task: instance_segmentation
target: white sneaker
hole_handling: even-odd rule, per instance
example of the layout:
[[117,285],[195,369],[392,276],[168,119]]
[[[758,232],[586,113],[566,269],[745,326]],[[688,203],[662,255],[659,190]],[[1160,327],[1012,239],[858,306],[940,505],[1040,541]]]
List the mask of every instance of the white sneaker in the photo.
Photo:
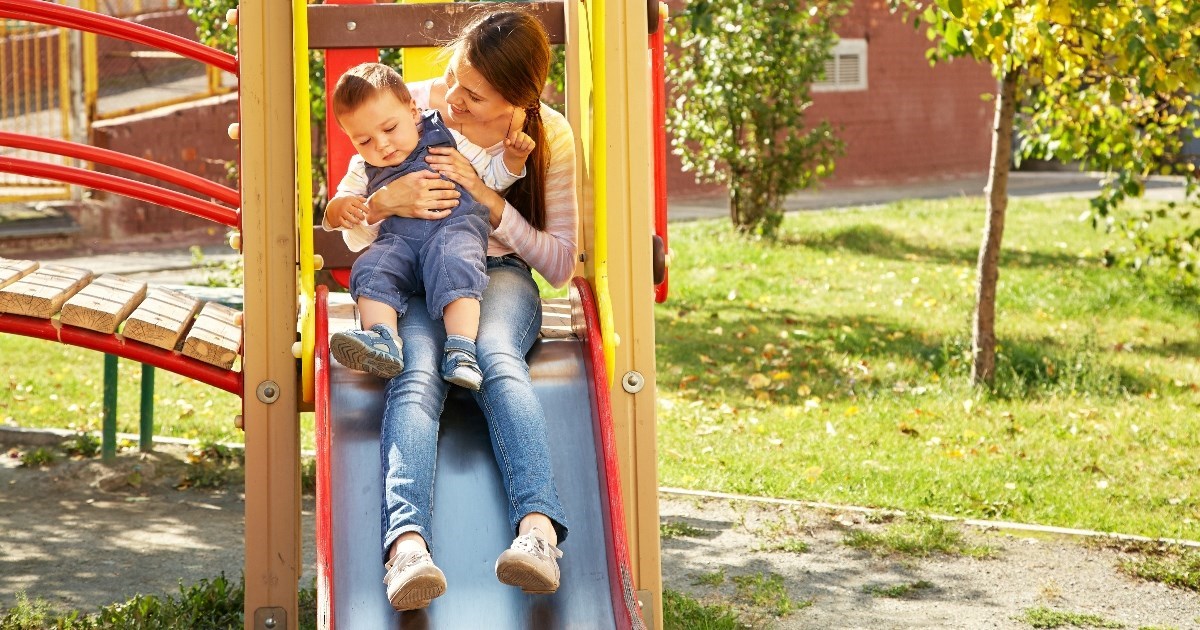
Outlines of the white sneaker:
[[546,540],[539,529],[533,528],[529,533],[517,537],[508,549],[503,552],[497,560],[495,570],[498,580],[505,584],[520,587],[525,593],[540,594],[552,594],[558,589],[560,581],[560,571],[556,559],[563,557],[563,552]]
[[444,594],[446,587],[446,581],[443,573],[432,561],[430,554],[426,551],[399,552],[384,565],[387,570],[384,577],[389,600],[397,612],[427,607],[431,600]]

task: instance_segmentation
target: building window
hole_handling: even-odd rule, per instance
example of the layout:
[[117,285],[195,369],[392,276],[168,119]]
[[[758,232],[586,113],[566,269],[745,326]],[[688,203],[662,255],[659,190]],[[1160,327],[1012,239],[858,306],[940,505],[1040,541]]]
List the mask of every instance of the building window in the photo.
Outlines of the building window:
[[867,43],[865,39],[842,39],[836,44],[831,52],[831,57],[825,61],[824,79],[814,83],[811,89],[815,92],[850,91],[867,91]]

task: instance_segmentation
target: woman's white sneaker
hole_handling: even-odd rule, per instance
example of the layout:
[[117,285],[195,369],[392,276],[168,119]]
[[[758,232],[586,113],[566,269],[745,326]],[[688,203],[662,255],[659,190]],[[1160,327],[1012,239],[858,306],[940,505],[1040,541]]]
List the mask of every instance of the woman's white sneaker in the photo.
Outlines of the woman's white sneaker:
[[560,571],[556,560],[564,555],[559,549],[545,540],[539,529],[535,528],[528,533],[517,537],[508,549],[501,554],[496,563],[495,571],[499,581],[505,584],[520,587],[525,593],[540,594],[550,594],[557,591],[560,581]]
[[386,572],[383,580],[387,587],[387,595],[393,607],[399,612],[427,607],[431,600],[444,594],[446,589],[446,582],[444,574],[433,562],[430,555],[427,551],[398,552],[392,559],[385,564]]

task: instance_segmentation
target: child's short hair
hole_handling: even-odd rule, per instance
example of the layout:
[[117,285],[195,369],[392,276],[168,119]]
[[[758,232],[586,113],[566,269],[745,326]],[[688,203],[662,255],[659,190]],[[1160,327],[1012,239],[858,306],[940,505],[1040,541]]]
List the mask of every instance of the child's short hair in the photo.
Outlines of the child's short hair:
[[335,117],[353,111],[368,101],[389,90],[401,103],[406,104],[412,102],[412,97],[401,75],[390,67],[383,64],[369,62],[360,64],[346,71],[339,79],[335,87],[332,99],[332,109]]

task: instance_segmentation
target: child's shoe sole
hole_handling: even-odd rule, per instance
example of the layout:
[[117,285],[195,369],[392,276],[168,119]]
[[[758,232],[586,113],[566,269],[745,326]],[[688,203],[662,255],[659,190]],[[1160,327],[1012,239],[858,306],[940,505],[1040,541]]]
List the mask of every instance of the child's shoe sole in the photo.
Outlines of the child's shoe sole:
[[340,363],[350,369],[369,373],[380,378],[391,379],[403,372],[404,367],[403,360],[388,353],[370,347],[351,334],[340,332],[334,334],[330,339],[330,353]]

